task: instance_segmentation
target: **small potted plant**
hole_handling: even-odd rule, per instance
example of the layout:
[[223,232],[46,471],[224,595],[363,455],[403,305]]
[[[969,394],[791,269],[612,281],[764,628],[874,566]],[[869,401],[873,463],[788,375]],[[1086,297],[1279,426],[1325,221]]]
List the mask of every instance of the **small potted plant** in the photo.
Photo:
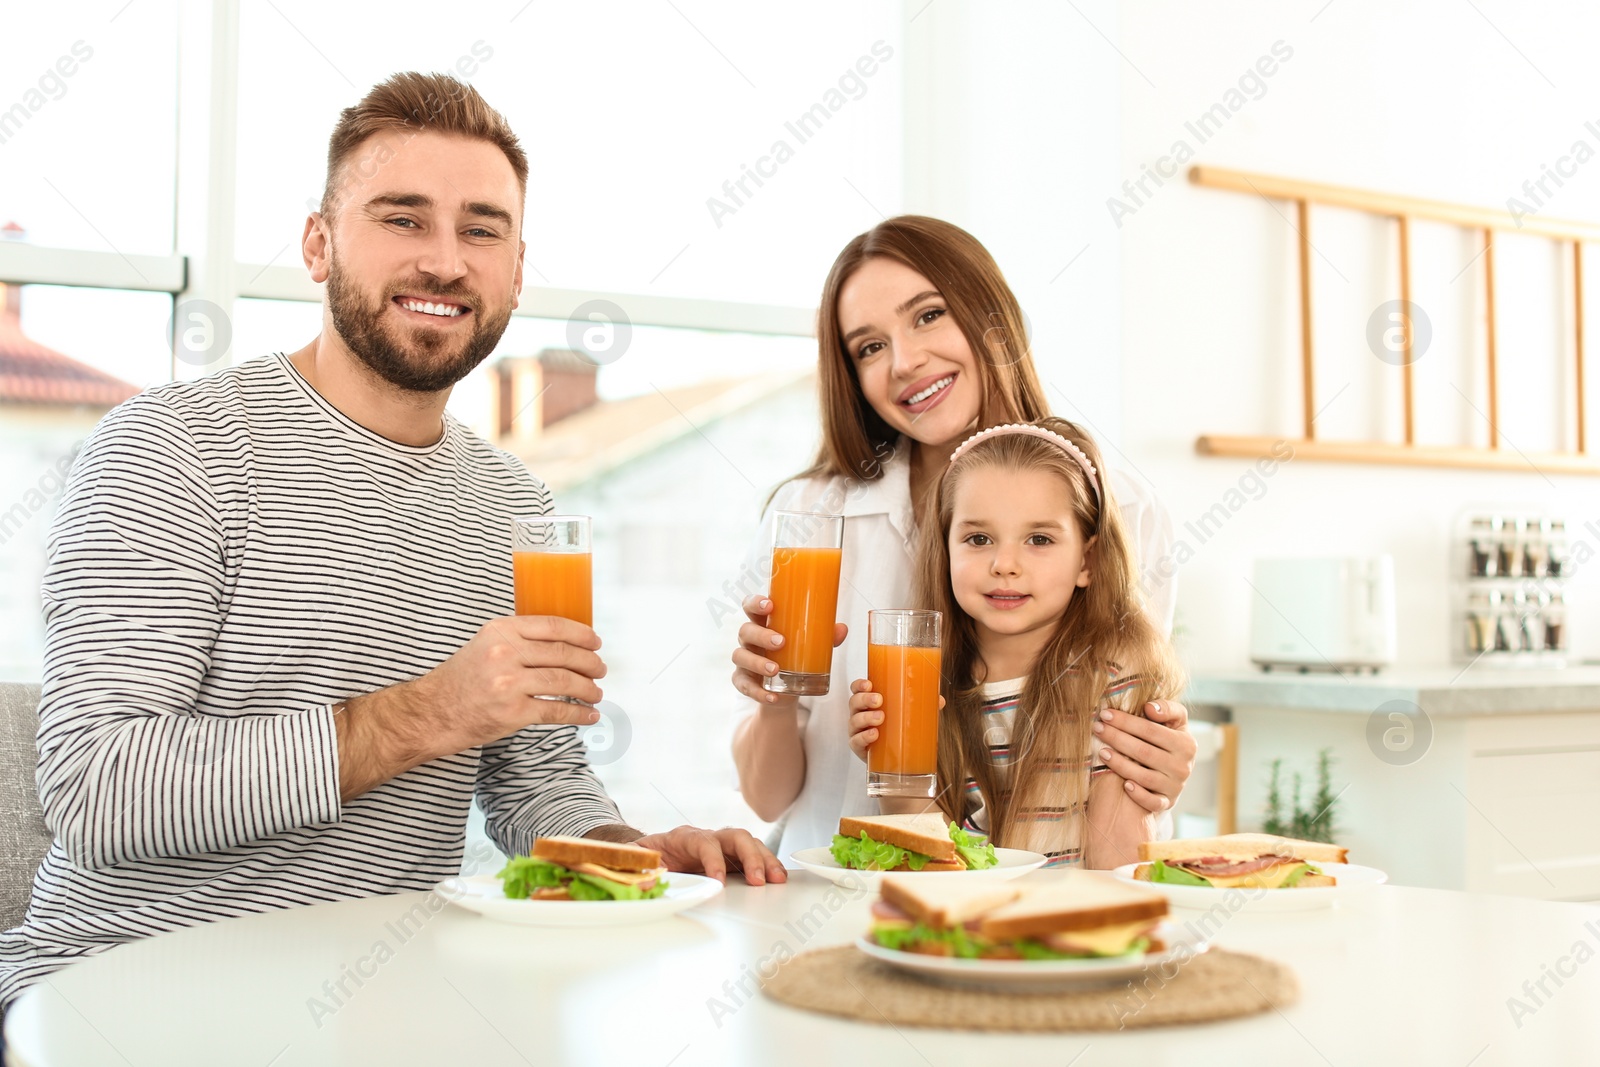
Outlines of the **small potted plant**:
[[1281,787],[1282,757],[1271,761],[1263,833],[1305,840],[1333,843],[1337,832],[1336,804],[1339,796],[1331,789],[1332,748],[1324,748],[1319,751],[1317,765],[1317,788],[1307,808],[1301,808],[1302,776],[1298,770],[1292,774],[1291,811],[1286,819]]

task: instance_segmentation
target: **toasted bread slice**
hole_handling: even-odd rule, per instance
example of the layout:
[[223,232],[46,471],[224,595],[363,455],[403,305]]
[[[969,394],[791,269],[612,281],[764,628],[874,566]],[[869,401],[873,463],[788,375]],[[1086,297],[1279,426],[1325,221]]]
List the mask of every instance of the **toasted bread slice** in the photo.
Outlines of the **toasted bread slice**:
[[1168,913],[1167,897],[1159,891],[1131,886],[1107,875],[1084,871],[1066,871],[1059,882],[1032,888],[1019,899],[988,911],[981,916],[980,929],[984,936],[999,940],[1045,936],[1056,933],[1092,929],[1160,919]]
[[936,860],[952,862],[958,858],[954,843],[949,836],[949,822],[940,811],[907,815],[841,817],[838,833],[857,839],[863,831],[873,840],[890,844],[927,855]]
[[618,871],[641,872],[653,871],[662,866],[660,852],[628,844],[611,843],[578,837],[554,836],[536,838],[531,854],[535,858],[546,859],[570,868],[591,864]]
[[937,880],[890,874],[881,879],[880,892],[883,901],[898,907],[914,919],[937,928],[945,928],[977,919],[991,910],[1015,901],[1023,892],[1010,883],[962,879],[956,880]]
[[1179,861],[1214,856],[1238,862],[1242,862],[1268,855],[1309,862],[1347,862],[1348,848],[1331,844],[1305,841],[1257,833],[1241,833],[1209,838],[1142,842],[1139,847],[1141,860]]

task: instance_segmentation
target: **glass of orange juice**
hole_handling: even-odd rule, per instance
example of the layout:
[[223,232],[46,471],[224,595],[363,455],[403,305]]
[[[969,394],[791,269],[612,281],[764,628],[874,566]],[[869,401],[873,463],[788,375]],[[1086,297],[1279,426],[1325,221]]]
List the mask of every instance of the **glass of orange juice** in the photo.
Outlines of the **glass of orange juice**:
[[784,637],[784,644],[769,655],[779,668],[776,674],[763,679],[763,686],[770,692],[803,695],[822,695],[829,692],[842,549],[843,517],[839,515],[778,511],[774,513],[772,572],[769,596],[773,607],[766,626]]
[[513,518],[513,564],[516,614],[557,616],[592,626],[592,584],[591,521],[588,516],[532,516]]
[[868,795],[875,797],[935,797],[941,673],[941,612],[929,610],[898,609],[868,611],[868,680],[882,699],[883,720],[878,737],[868,748]]
[[[512,556],[516,614],[556,616],[593,626],[591,523],[589,516],[566,516],[551,515],[512,518]],[[573,698],[560,697],[571,702],[584,703]]]

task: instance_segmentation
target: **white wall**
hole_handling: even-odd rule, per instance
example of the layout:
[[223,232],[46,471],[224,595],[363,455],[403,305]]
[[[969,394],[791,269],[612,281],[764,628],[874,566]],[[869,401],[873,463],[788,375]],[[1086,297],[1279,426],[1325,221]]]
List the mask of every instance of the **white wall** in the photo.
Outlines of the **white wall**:
[[[1195,162],[1501,208],[1581,139],[1598,149],[1600,75],[1586,47],[1600,35],[1600,12],[1573,3],[1549,13],[1503,3],[1395,5],[1361,0],[1304,3],[1126,3],[1120,10],[1121,163],[1119,179],[1094,194],[1101,215],[1095,241],[1115,233],[1121,243],[1123,420],[1127,450],[1155,486],[1197,554],[1181,571],[1180,641],[1191,670],[1244,666],[1252,593],[1244,579],[1257,555],[1392,552],[1398,565],[1399,657],[1406,663],[1440,663],[1449,656],[1449,541],[1463,508],[1498,505],[1565,513],[1592,550],[1600,539],[1580,526],[1600,516],[1600,478],[1290,462],[1203,545],[1182,527],[1212,507],[1249,467],[1247,460],[1197,457],[1192,446],[1200,433],[1299,435],[1298,295],[1292,206],[1169,180],[1136,203],[1117,187],[1187,142]],[[1364,339],[1368,315],[1397,294],[1393,230],[1362,215],[1313,208],[1311,235],[1316,285],[1319,437],[1400,439],[1399,372],[1375,358]],[[1569,268],[1550,244],[1514,236],[1497,248],[1502,425],[1507,439],[1525,451],[1570,447],[1574,437],[1568,348],[1570,320],[1559,293]],[[1416,366],[1419,440],[1435,443],[1486,443],[1485,402],[1482,277],[1473,239],[1449,228],[1418,225],[1413,239],[1414,298],[1431,316],[1434,343]],[[1204,144],[1184,126],[1218,102],[1275,45],[1292,52]],[[1575,651],[1600,654],[1599,563],[1580,569],[1569,591]],[[1566,218],[1600,218],[1599,157],[1578,168],[1539,213]],[[1105,201],[1115,195],[1135,210],[1115,223]],[[1598,294],[1585,303],[1590,323],[1600,310]]]
[[1119,240],[1115,230],[1105,225],[1100,199],[1117,178],[1119,59],[1100,34],[1116,36],[1116,6],[1102,0],[1067,5],[1043,0],[1010,0],[1002,4],[906,0],[904,131],[905,211],[946,218],[973,233],[992,252],[1030,320],[1037,363],[1057,413],[1088,421],[1112,443],[1122,436],[1122,378],[1118,368]]

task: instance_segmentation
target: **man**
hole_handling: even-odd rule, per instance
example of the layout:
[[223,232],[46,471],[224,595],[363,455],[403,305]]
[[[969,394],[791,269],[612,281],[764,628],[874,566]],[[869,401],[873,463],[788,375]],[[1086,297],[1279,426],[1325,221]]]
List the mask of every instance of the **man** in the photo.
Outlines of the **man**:
[[297,353],[264,357],[199,381],[153,388],[109,413],[84,445],[59,505],[43,587],[47,635],[37,785],[55,840],[39,871],[24,925],[0,936],[0,1003],[72,960],[139,937],[216,918],[354,896],[421,890],[459,872],[469,803],[477,796],[491,837],[508,854],[527,852],[536,834],[578,834],[658,848],[671,868],[721,876],[735,867],[753,884],[784,881],[783,867],[744,830],[683,828],[647,836],[628,827],[588,766],[575,726],[598,720],[593,708],[544,697],[600,701],[600,640],[590,628],[561,618],[512,616],[510,518],[550,511],[549,493],[515,458],[486,444],[444,412],[451,387],[494,349],[519,298],[527,160],[511,130],[474,90],[443,76],[400,74],[343,113],[331,139],[326,195],[302,235],[305,265],[328,288],[321,334]]

